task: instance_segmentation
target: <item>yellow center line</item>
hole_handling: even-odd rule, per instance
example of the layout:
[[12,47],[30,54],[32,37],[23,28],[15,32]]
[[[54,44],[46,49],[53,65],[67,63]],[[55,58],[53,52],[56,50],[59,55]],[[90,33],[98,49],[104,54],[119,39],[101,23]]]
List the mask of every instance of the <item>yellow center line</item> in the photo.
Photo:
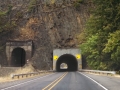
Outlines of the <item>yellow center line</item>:
[[52,86],[47,90],[50,90],[58,84],[67,74],[68,73],[64,74],[64,76],[57,81],[57,82],[52,85],[54,86]]
[[65,75],[67,73],[64,73],[64,74],[55,80],[44,88],[41,90],[44,90],[48,88],[49,86],[53,84]]

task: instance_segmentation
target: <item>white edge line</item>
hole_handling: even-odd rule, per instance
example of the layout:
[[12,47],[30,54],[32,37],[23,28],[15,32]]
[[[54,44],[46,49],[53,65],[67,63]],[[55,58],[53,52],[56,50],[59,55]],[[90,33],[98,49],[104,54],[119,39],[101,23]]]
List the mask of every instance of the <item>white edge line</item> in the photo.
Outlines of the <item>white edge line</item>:
[[[10,86],[6,88],[0,89],[2,90],[6,90],[14,87],[19,86],[23,84],[24,84],[37,80],[48,76],[50,75],[47,75],[45,76],[31,80],[27,81],[28,82],[21,83],[11,86]],[[53,74],[49,74],[51,75],[55,74],[54,72]]]
[[88,78],[100,86],[105,90],[109,90],[108,89],[99,83],[95,80],[84,74],[80,72],[78,72]]

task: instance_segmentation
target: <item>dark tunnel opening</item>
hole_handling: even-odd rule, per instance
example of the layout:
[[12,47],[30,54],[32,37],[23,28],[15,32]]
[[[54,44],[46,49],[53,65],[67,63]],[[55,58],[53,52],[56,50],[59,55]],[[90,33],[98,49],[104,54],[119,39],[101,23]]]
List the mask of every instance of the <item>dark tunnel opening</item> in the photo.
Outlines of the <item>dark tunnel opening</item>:
[[[60,56],[57,61],[56,64],[56,69],[58,72],[69,71],[77,71],[78,69],[78,63],[76,59],[73,55],[67,54],[63,54],[65,55]],[[65,68],[61,68],[61,64],[62,64],[65,63],[66,64]]]
[[25,58],[26,54],[24,49],[20,48],[15,48],[12,52],[11,65],[11,66],[16,67],[20,67],[24,66],[26,62]]

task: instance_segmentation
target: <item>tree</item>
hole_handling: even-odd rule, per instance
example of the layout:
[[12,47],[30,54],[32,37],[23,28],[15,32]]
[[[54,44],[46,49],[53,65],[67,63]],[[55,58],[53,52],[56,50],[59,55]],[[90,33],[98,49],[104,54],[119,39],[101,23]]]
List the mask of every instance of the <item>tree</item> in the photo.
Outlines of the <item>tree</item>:
[[82,49],[83,55],[85,55],[88,62],[88,64],[91,68],[95,69],[110,70],[118,70],[120,66],[118,63],[120,63],[120,44],[120,38],[119,40],[120,32],[120,16],[120,0],[115,1],[113,0],[107,1],[109,0],[93,0],[95,7],[91,12],[91,16],[86,25],[86,28],[84,32],[86,33],[84,37],[86,36],[86,41],[81,44],[80,47]]

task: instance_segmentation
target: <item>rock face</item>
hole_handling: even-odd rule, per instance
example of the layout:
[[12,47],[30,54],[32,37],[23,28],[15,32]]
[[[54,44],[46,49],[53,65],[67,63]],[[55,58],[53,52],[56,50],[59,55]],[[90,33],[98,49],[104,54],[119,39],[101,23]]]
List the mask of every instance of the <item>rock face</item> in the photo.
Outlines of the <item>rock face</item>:
[[[89,14],[89,8],[91,7],[91,3],[87,1],[90,1],[88,0],[82,0],[85,2],[81,3],[77,2],[79,0],[1,0],[0,3],[0,10],[7,10],[9,6],[12,6],[12,9],[9,14],[10,20],[15,21],[16,25],[17,25],[12,35],[9,35],[9,38],[4,38],[4,40],[19,40],[23,41],[28,40],[33,40],[33,45],[34,43],[33,50],[33,55],[31,59],[30,59],[33,65],[38,68],[41,69],[48,69],[52,68],[52,55],[53,49],[58,48],[74,48],[78,47],[77,35],[81,33],[83,31],[87,18],[88,20]],[[3,52],[4,56],[5,57],[1,57],[0,55],[2,65],[3,64],[7,64],[6,61],[5,52]],[[76,4],[80,3],[79,4],[79,5]]]

